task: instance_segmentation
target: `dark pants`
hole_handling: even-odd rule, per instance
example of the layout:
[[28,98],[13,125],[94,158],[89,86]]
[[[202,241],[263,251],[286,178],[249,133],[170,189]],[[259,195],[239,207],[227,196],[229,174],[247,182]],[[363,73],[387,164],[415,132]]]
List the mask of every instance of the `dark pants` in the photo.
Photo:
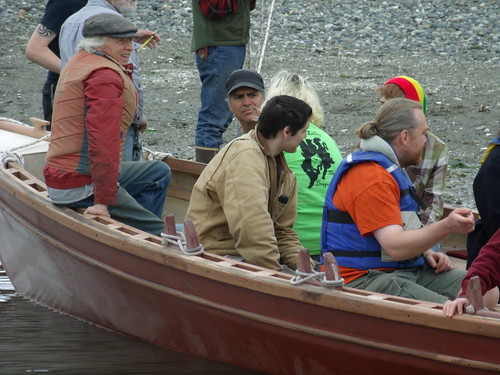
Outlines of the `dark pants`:
[[[53,101],[56,87],[57,83],[52,83],[47,81],[44,85],[42,91],[42,102],[43,116],[45,120],[50,122],[52,121],[53,107]],[[50,125],[46,127],[48,131],[52,130]]]

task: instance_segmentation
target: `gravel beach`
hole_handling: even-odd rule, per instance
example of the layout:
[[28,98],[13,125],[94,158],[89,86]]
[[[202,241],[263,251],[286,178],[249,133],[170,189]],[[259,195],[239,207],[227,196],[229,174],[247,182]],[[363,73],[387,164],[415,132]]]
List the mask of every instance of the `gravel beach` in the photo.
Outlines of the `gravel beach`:
[[[325,112],[325,130],[336,140],[343,155],[351,152],[356,141],[353,131],[363,123],[373,118],[380,101],[373,90],[395,75],[407,75],[419,80],[428,95],[427,121],[432,131],[448,144],[450,162],[445,199],[448,205],[474,207],[472,183],[487,144],[500,131],[500,41],[500,1],[385,1],[277,0],[273,9],[270,30],[266,33],[272,0],[257,0],[257,7],[252,16],[251,42],[248,49],[246,67],[256,69],[260,67],[266,82],[277,72],[284,69],[302,74],[314,84],[320,95]],[[156,151],[170,152],[175,156],[192,159],[194,155],[194,137],[199,100],[200,84],[190,44],[192,26],[191,1],[139,0],[137,12],[131,18],[139,27],[157,31],[163,39],[159,49],[141,51],[141,72],[146,94],[146,111],[149,127],[143,138],[146,147]],[[0,116],[28,122],[28,116],[42,117],[40,92],[45,78],[45,70],[23,57],[26,43],[43,13],[45,0],[0,0],[0,11],[3,21],[0,27]],[[226,141],[230,141],[237,131],[234,123],[226,133]]]

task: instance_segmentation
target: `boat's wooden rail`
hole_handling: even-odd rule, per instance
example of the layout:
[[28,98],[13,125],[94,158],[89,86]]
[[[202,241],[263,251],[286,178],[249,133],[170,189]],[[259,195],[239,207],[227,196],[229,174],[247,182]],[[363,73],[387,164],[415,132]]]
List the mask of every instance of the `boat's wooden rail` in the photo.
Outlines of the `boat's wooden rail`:
[[29,119],[33,126],[30,126],[21,122],[12,119],[0,117],[0,129],[24,135],[35,138],[41,138],[45,137],[48,133],[46,127],[51,124],[48,121],[33,117],[30,117]]
[[38,194],[48,199],[47,187],[44,182],[41,181],[36,177],[27,171],[15,162],[8,162],[6,171],[25,185],[25,186],[34,191]]

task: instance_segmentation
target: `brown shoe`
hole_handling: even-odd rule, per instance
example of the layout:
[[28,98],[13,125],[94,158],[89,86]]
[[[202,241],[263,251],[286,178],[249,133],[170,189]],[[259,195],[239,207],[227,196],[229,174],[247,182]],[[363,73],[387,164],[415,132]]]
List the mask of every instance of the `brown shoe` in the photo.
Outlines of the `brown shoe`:
[[195,157],[197,162],[206,163],[208,164],[217,153],[220,150],[216,149],[200,147],[195,147]]

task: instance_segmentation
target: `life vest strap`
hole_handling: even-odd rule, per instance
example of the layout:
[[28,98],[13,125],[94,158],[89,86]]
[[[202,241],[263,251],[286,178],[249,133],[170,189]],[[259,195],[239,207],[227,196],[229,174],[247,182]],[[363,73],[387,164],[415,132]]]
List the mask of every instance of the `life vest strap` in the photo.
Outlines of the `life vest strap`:
[[332,250],[326,251],[331,253],[336,257],[376,257],[380,258],[381,256],[381,251],[374,250],[370,251],[347,250],[339,250],[335,249],[337,250]]
[[340,211],[328,210],[328,222],[330,222],[342,224],[354,224],[354,222],[349,213],[344,211]]

